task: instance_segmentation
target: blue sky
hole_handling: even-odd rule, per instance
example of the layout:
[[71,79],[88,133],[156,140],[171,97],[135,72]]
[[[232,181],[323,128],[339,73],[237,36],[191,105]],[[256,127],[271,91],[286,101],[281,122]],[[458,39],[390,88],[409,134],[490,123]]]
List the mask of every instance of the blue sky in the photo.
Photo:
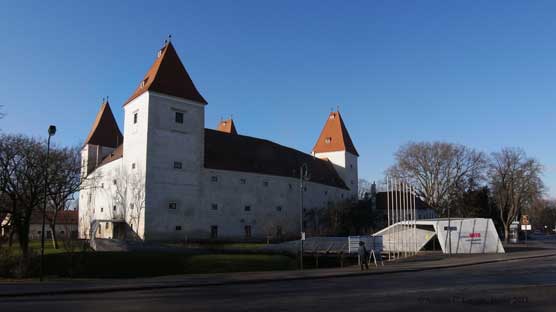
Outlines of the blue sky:
[[521,147],[546,166],[545,180],[552,198],[556,195],[556,81],[556,1],[439,1],[69,1],[5,1],[0,4],[0,63],[1,68],[0,101],[7,115],[0,123],[1,131],[43,136],[49,124],[56,124],[59,130],[54,140],[61,145],[80,144],[87,135],[103,97],[108,95],[117,119],[122,123],[121,105],[130,95],[153,61],[166,36],[171,33],[173,42],[193,80],[209,104],[206,108],[206,127],[215,127],[219,119],[233,114],[239,133],[268,139],[309,153],[331,109],[338,105],[360,155],[360,176],[370,180],[382,179],[384,170],[393,163],[393,153],[405,142],[440,140],[464,144],[490,154],[504,146]]

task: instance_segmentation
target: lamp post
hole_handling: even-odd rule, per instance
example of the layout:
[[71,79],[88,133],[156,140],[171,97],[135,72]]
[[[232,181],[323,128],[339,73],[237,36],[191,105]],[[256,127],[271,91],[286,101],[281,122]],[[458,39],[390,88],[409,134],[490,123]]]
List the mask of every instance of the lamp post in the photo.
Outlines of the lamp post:
[[56,131],[56,126],[50,125],[48,129],[47,151],[46,156],[44,168],[44,196],[43,211],[42,220],[41,243],[41,249],[40,272],[40,281],[43,281],[44,265],[44,255],[45,233],[46,210],[47,206],[48,184],[48,166],[50,147],[50,143],[51,137],[55,135]]
[[303,270],[303,242],[305,238],[304,235],[305,237],[303,230],[303,209],[304,187],[304,181],[309,180],[308,167],[306,163],[303,163],[300,167],[300,269]]

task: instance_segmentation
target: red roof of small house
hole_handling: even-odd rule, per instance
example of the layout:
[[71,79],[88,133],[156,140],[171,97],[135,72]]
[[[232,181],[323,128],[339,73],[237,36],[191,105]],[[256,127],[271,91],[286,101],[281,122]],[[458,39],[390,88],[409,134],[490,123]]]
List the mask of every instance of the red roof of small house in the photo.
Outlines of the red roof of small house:
[[[56,224],[59,225],[67,224],[69,225],[73,224],[78,225],[78,210],[65,210],[63,211],[59,211],[56,216]],[[42,215],[41,211],[34,211],[31,216],[30,224],[42,224]],[[53,218],[53,211],[47,211],[46,216],[46,222],[50,222]]]
[[203,104],[208,104],[198,91],[181,61],[171,42],[167,42],[159,52],[153,64],[139,84],[134,92],[124,104],[124,106],[142,94],[147,91],[152,91],[181,98],[197,102]]
[[343,121],[339,111],[331,112],[319,137],[313,149],[313,153],[319,153],[339,151],[346,151],[354,155],[359,156],[359,155],[352,141]]
[[91,144],[115,148],[123,142],[123,137],[115,119],[109,104],[106,100],[101,106],[99,112],[98,112],[92,127],[85,141],[84,145]]
[[234,123],[232,118],[229,119],[220,121],[217,129],[218,131],[236,135],[238,134]]

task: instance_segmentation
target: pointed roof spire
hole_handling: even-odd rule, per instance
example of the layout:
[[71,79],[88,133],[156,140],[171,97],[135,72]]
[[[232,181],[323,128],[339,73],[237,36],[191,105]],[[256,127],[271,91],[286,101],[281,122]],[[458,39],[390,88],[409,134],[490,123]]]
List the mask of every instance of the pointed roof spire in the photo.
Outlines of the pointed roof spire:
[[222,120],[220,121],[217,129],[218,131],[232,134],[236,135],[238,134],[234,123],[232,118],[228,118],[230,119]]
[[313,149],[313,153],[320,153],[338,151],[346,151],[354,155],[359,156],[359,155],[353,143],[342,119],[339,110],[334,112],[331,112],[325,125]]
[[131,96],[125,103],[124,106],[131,101],[147,91],[152,91],[186,99],[203,104],[207,104],[206,100],[199,93],[176,52],[170,40],[170,35],[164,45],[158,52],[157,58],[142,80],[137,88]]
[[116,122],[108,101],[103,99],[103,102],[97,115],[91,130],[86,138],[84,145],[91,144],[115,148],[123,143],[123,137]]

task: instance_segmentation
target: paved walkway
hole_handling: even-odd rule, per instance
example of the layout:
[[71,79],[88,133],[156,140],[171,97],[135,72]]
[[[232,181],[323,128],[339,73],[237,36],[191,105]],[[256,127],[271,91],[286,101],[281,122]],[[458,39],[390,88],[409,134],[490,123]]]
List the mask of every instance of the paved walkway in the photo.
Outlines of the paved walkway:
[[210,286],[232,284],[263,283],[286,280],[307,279],[316,279],[334,277],[345,277],[372,274],[388,274],[439,269],[521,259],[556,256],[556,249],[540,249],[519,251],[503,254],[471,255],[447,257],[439,254],[426,254],[396,262],[389,262],[382,266],[377,267],[371,266],[371,270],[362,272],[355,266],[345,268],[323,269],[315,269],[300,271],[278,271],[188,275],[178,275],[149,278],[131,279],[67,279],[49,280],[45,282],[31,281],[0,282],[0,297],[28,296],[58,294],[97,293],[107,292],[172,288],[195,287]]

